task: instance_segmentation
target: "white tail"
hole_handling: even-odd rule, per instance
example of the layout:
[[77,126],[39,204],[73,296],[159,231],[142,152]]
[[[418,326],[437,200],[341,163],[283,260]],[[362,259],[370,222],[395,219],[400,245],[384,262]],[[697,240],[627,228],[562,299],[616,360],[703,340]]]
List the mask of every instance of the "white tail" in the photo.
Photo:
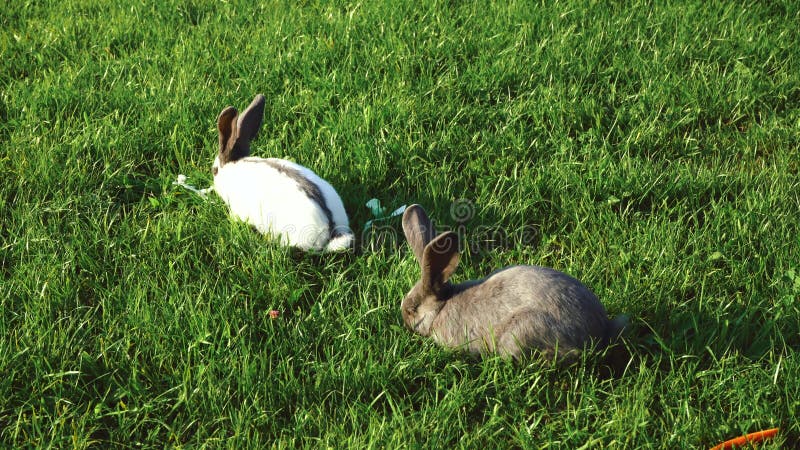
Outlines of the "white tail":
[[325,248],[328,251],[336,252],[341,251],[345,251],[351,249],[354,239],[354,235],[350,232],[341,234],[334,237],[328,242]]

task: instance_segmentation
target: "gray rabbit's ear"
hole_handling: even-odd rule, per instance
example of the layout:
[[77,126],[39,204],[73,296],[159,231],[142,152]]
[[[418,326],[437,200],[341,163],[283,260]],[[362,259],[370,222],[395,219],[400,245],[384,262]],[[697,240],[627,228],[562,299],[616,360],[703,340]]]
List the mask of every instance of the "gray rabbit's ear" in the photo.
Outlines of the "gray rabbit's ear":
[[257,137],[259,129],[262,123],[265,106],[265,98],[262,94],[258,94],[251,103],[240,115],[238,119],[238,134],[239,144],[249,149],[249,143]]
[[441,234],[427,244],[424,249],[422,259],[422,285],[427,289],[434,293],[438,293],[449,279],[457,267],[460,257],[458,236],[455,232],[449,231]]
[[230,106],[222,111],[218,117],[217,124],[219,135],[219,154],[220,162],[223,164],[231,160],[231,150],[234,146],[237,138],[237,129],[236,125],[237,117],[237,111],[234,107]]
[[421,264],[422,262],[423,251],[433,238],[435,233],[431,222],[423,208],[417,204],[413,204],[405,210],[402,221],[403,230],[408,243],[416,257],[417,261]]

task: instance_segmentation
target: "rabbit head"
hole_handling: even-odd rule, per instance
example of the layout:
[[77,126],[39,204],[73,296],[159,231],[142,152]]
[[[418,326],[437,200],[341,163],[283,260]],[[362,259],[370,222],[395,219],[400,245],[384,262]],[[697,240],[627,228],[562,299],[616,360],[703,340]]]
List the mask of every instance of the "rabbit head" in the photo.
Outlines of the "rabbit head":
[[411,330],[424,336],[429,336],[433,321],[451,294],[452,288],[449,279],[457,267],[460,255],[458,249],[459,244],[457,234],[451,231],[440,234],[434,238],[435,231],[431,222],[424,210],[418,205],[411,205],[404,213],[402,223],[405,236],[421,268],[421,278],[405,297],[401,305],[401,311],[405,325]]
[[265,104],[265,98],[262,94],[258,94],[247,108],[239,115],[234,107],[230,106],[224,109],[219,115],[217,121],[217,126],[219,134],[219,152],[212,166],[212,171],[214,175],[227,163],[233,162],[250,155],[250,143],[257,135],[262,122]]

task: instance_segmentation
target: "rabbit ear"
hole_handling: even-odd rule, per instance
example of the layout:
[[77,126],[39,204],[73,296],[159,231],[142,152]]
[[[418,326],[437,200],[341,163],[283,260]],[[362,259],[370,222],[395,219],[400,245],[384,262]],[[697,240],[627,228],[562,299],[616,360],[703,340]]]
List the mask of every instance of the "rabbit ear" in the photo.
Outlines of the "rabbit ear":
[[237,130],[236,125],[237,115],[237,111],[234,107],[230,106],[222,111],[218,117],[217,123],[219,135],[219,152],[220,162],[223,164],[231,160],[231,151],[237,139]]
[[423,251],[433,238],[435,233],[431,222],[423,208],[417,204],[413,204],[406,209],[403,216],[402,223],[403,229],[408,243],[416,257],[417,260],[421,265],[422,261]]
[[265,105],[265,98],[262,94],[258,94],[247,108],[241,114],[238,119],[238,134],[239,144],[249,149],[249,143],[257,137],[259,129],[262,123]]
[[425,246],[421,262],[422,272],[422,286],[434,293],[438,293],[449,279],[457,267],[460,258],[458,236],[455,232],[449,231],[439,235]]

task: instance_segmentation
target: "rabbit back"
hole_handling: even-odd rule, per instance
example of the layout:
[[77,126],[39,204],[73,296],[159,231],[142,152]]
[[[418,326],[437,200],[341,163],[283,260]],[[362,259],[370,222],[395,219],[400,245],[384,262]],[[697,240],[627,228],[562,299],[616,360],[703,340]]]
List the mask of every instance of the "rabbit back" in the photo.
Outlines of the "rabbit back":
[[293,170],[299,173],[304,180],[296,178],[297,183],[303,185],[302,189],[307,196],[315,201],[325,213],[330,212],[330,219],[336,236],[337,232],[344,232],[349,231],[349,220],[343,202],[333,186],[310,169],[306,167],[287,160],[275,158],[266,158],[265,160],[274,165],[283,167],[287,169],[284,174]]
[[286,244],[304,249],[324,249],[333,237],[337,237],[337,230],[342,233],[349,233],[348,220],[342,201],[332,186],[309,169],[291,162],[274,158],[245,157],[235,162],[226,164],[219,169],[214,181],[214,189],[229,206],[232,215],[252,225],[260,232],[278,237]]
[[453,295],[446,302],[432,326],[434,336],[440,343],[450,347],[463,347],[475,354],[499,353],[517,358],[536,350],[547,356],[557,350],[560,356],[581,350],[589,341],[607,342],[611,326],[605,309],[595,295],[579,281],[557,270],[538,266],[513,266],[496,272],[481,281],[462,285],[453,285]]

